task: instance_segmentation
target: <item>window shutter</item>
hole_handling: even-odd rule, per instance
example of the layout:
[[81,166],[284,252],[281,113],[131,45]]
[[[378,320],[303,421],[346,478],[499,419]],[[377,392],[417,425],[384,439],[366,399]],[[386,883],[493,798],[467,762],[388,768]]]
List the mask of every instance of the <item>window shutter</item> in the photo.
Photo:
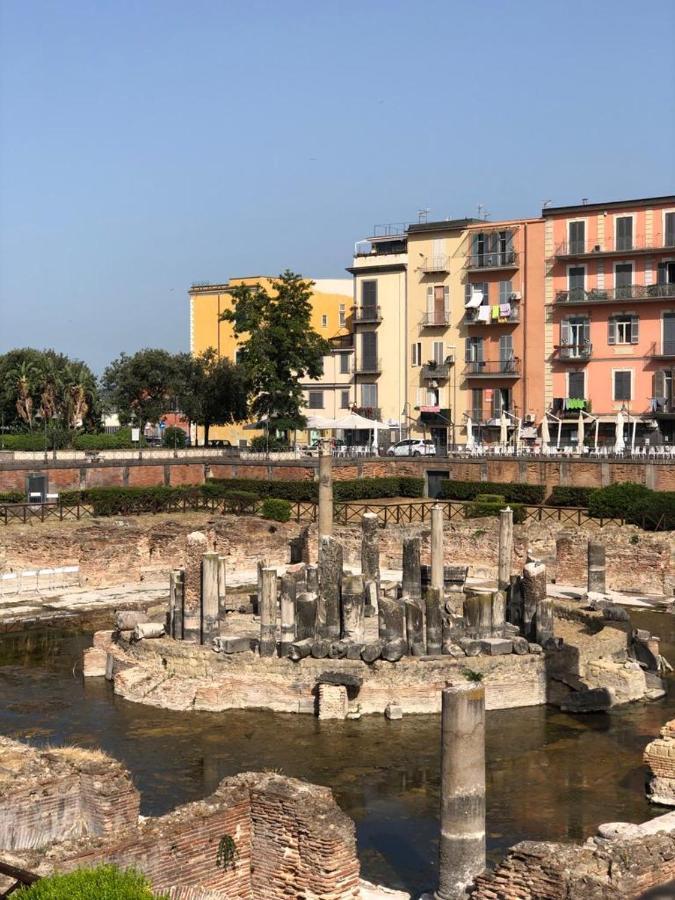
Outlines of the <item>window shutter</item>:
[[631,331],[631,344],[635,344],[639,343],[639,317],[636,315],[632,316]]
[[426,292],[426,310],[428,316],[433,316],[434,306],[434,287],[428,284]]
[[675,246],[675,213],[671,212],[665,214],[665,244],[667,247],[671,247]]
[[563,319],[560,324],[560,339],[561,345],[565,346],[570,344],[571,338],[570,323],[568,319]]
[[444,288],[444,300],[445,318],[449,323],[449,314],[450,310],[449,301],[449,286],[445,285]]
[[471,362],[472,358],[471,353],[472,355],[471,347],[472,349],[472,343],[471,338],[466,337],[465,342],[465,362]]
[[367,308],[371,310],[377,306],[377,282],[372,280],[362,281],[362,307]]
[[586,318],[583,323],[583,340],[586,344],[590,343],[590,319]]
[[666,395],[666,372],[663,370],[658,370],[653,374],[652,393],[652,397],[655,399],[665,399]]
[[663,262],[658,263],[657,282],[659,284],[667,284],[667,263]]
[[468,280],[465,284],[465,306],[471,298],[472,294],[472,285]]
[[612,345],[616,344],[617,337],[616,320],[610,317],[608,321],[608,344]]

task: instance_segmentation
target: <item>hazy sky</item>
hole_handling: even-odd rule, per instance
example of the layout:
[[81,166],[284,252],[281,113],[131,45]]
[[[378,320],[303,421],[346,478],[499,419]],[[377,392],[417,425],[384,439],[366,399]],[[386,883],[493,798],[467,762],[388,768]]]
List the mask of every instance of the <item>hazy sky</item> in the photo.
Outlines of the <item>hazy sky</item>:
[[217,281],[248,273],[276,273],[287,267],[315,277],[343,276],[356,240],[369,234],[373,223],[416,220],[417,209],[429,206],[432,217],[474,215],[480,203],[496,218],[537,214],[546,199],[556,204],[665,194],[675,190],[675,3],[671,0],[599,0],[565,3],[488,0],[357,0],[269,0],[160,0],[0,0],[0,352],[17,345],[50,346],[85,359],[99,371],[114,355],[144,346],[188,348],[187,286],[194,280]]

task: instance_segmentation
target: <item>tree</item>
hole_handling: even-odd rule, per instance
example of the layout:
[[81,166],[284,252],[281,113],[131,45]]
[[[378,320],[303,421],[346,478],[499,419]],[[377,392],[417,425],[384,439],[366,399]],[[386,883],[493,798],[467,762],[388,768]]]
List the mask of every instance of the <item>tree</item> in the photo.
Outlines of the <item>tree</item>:
[[210,426],[215,425],[224,425],[245,420],[248,414],[248,387],[245,373],[242,367],[233,363],[228,358],[219,358],[215,349],[210,348],[195,357],[189,357],[181,363],[183,368],[184,388],[178,399],[179,407],[187,418],[204,428],[204,445],[208,444]]
[[184,375],[180,358],[165,350],[145,348],[130,356],[123,353],[106,367],[101,380],[106,407],[118,413],[122,424],[134,424],[143,429],[148,422],[158,422],[164,413],[174,405],[176,397],[181,393]]
[[322,373],[322,357],[330,353],[330,344],[311,328],[311,300],[313,282],[303,280],[300,275],[287,270],[272,282],[272,291],[268,292],[260,285],[241,285],[232,290],[232,308],[221,315],[222,319],[233,324],[235,338],[243,337],[240,353],[240,363],[247,377],[252,396],[251,411],[255,417],[267,417],[270,425],[284,430],[304,427],[306,419],[302,413],[303,399],[301,384],[302,380],[319,378]]

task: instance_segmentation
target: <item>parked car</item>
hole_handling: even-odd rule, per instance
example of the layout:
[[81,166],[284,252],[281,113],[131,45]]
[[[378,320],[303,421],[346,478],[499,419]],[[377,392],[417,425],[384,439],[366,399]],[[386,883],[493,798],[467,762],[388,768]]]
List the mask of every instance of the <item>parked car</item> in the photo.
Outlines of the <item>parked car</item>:
[[398,442],[390,447],[386,453],[391,456],[436,456],[436,448],[433,440],[411,439],[407,439]]

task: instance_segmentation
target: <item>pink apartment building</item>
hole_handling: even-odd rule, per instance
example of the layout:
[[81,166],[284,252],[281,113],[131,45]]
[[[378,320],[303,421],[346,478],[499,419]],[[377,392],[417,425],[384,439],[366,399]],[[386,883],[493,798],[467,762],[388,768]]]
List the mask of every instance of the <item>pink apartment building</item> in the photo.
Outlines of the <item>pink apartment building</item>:
[[675,435],[675,196],[661,197],[543,209],[546,265],[545,284],[546,315],[545,346],[546,360],[545,405],[563,424],[563,442],[574,443],[580,408],[593,418],[584,417],[593,440],[597,420],[599,443],[613,444],[617,411],[624,413],[627,440],[635,430],[638,443],[673,443]]

